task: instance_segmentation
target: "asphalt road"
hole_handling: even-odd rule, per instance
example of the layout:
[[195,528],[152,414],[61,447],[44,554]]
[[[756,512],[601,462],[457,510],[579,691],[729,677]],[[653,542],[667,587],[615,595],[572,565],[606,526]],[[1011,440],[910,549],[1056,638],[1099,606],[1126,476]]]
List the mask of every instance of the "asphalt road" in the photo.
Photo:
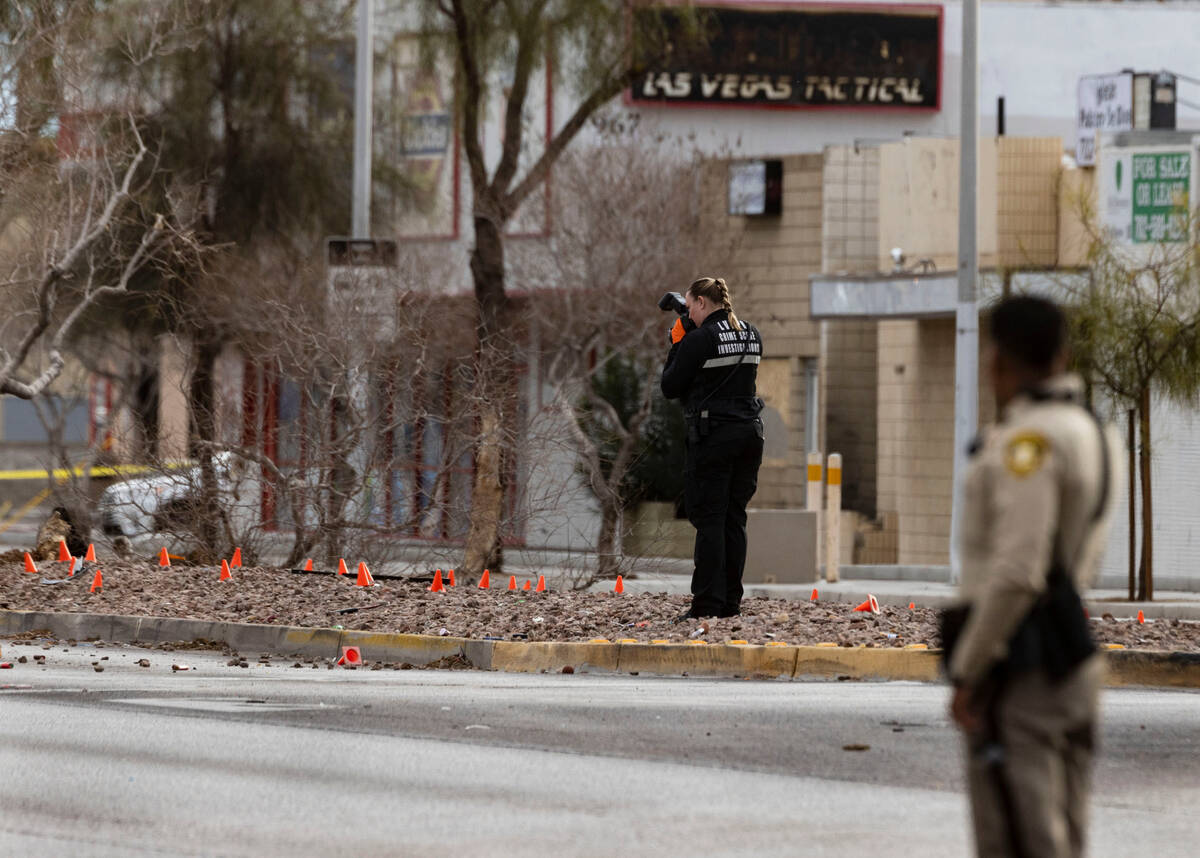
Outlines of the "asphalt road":
[[[291,667],[291,659],[237,669],[216,653],[171,653],[128,648],[5,643],[4,660],[45,654],[49,665],[19,664],[0,675],[0,855],[296,855],[497,856],[717,855],[962,856],[970,853],[957,738],[944,715],[947,694],[943,687],[905,683],[769,682],[582,675],[516,675],[470,671],[350,671]],[[1195,856],[1200,783],[1200,693],[1122,689],[1105,692],[1103,753],[1097,774],[1092,855]],[[192,671],[173,673],[171,663],[186,663]]]

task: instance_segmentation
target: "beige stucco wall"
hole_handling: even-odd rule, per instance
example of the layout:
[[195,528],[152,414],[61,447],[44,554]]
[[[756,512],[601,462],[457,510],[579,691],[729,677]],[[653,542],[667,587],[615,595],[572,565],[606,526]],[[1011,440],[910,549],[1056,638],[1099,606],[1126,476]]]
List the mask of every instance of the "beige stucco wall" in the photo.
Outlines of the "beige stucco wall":
[[953,464],[954,364],[955,325],[953,319],[885,321],[879,325],[879,511],[896,513],[899,533],[898,563],[943,564],[949,562],[950,504]]
[[1091,211],[1094,205],[1095,181],[1095,169],[1074,168],[1063,170],[1060,175],[1057,198],[1058,208],[1058,221],[1057,264],[1061,267],[1068,268],[1086,265],[1090,238],[1084,226],[1085,214]]
[[[891,271],[890,250],[896,246],[903,250],[910,265],[926,258],[931,259],[939,270],[957,269],[959,145],[957,140],[907,138],[902,141],[880,145],[880,184],[879,241],[877,245],[877,271]],[[986,138],[980,141],[979,165],[978,244],[981,266],[995,266],[997,256],[996,179],[997,147],[994,139]]]

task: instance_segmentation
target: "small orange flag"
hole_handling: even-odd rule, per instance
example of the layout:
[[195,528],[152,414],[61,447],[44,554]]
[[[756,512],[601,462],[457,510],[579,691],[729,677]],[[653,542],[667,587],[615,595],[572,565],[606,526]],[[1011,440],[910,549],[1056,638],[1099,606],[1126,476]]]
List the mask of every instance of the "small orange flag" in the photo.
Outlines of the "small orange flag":
[[97,590],[102,588],[103,582],[101,571],[98,569],[95,574],[89,592],[94,592]]
[[159,567],[170,567],[171,565],[169,556],[165,546],[160,550],[159,561]]

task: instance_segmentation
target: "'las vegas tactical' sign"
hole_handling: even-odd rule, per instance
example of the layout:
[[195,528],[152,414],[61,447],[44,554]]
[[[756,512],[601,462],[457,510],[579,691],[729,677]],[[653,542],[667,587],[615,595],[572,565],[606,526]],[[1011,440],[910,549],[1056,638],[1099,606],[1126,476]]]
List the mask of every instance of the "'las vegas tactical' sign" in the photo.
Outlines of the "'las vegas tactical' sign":
[[635,103],[851,108],[890,110],[935,110],[940,108],[942,8],[938,6],[777,6],[699,7],[702,38],[689,40],[685,35],[680,13],[670,9],[640,10],[634,14],[660,14],[668,32],[680,33],[671,43],[676,47],[665,60],[646,62],[647,71],[634,81],[627,97]]

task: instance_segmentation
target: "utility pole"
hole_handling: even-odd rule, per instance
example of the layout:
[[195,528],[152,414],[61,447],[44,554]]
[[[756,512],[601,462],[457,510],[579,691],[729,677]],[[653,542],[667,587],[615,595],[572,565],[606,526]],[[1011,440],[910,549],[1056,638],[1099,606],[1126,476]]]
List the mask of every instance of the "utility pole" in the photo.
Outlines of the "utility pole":
[[962,0],[962,92],[960,118],[960,171],[958,257],[959,284],[956,314],[955,369],[955,405],[952,518],[951,525],[951,577],[956,583],[962,574],[957,542],[962,519],[963,498],[968,446],[978,430],[978,372],[979,360],[977,214],[979,116],[978,111],[979,72],[978,68],[979,0]]
[[352,197],[352,225],[351,238],[368,240],[371,236],[370,211],[371,196],[373,109],[372,100],[373,78],[373,0],[359,0],[357,28],[355,94],[355,120]]

